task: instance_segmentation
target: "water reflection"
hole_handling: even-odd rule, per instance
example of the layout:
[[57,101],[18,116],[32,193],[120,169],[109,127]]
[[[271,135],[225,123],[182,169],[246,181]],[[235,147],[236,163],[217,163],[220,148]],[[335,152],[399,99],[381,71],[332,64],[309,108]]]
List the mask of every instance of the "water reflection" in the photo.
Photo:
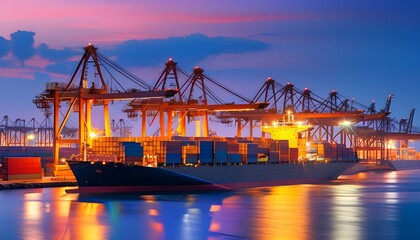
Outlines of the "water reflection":
[[361,187],[354,185],[340,185],[332,188],[332,196],[333,194],[331,210],[330,214],[332,218],[331,220],[332,226],[331,239],[349,239],[353,240],[364,239],[363,233],[362,229],[364,216],[363,215],[365,212],[362,206],[361,199]]
[[213,212],[213,217],[210,229],[215,235],[251,239],[304,239],[308,238],[308,233],[307,228],[310,219],[307,216],[309,212],[307,200],[306,188],[294,186],[288,186],[284,187],[264,188],[241,193],[241,195],[229,196],[224,199],[221,206],[212,208],[218,210]]
[[65,188],[58,188],[27,190],[0,191],[0,229],[3,239],[207,239],[215,240],[224,239],[390,239],[415,238],[419,236],[420,230],[416,225],[418,215],[412,214],[420,211],[420,171],[410,173],[388,172],[358,174],[329,184],[288,186],[252,189],[247,191],[211,194],[144,196],[135,195],[123,196],[80,196],[76,194],[65,194]]

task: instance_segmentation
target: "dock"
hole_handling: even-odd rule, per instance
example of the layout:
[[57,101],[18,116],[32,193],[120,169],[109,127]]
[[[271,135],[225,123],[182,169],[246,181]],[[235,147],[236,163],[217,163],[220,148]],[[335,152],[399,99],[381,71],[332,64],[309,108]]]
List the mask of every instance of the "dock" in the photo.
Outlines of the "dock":
[[22,189],[37,188],[58,187],[77,186],[77,181],[73,178],[60,178],[48,177],[44,177],[41,179],[36,179],[32,180],[28,179],[22,180],[10,180],[8,181],[0,180],[0,191],[5,190]]

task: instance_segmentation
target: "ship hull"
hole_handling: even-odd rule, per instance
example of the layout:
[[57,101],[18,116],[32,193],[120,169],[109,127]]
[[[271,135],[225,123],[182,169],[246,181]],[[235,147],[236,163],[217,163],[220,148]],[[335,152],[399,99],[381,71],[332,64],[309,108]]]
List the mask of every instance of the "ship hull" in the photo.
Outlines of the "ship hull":
[[357,162],[317,162],[295,163],[231,165],[187,167],[188,166],[170,167],[147,167],[127,164],[116,162],[98,162],[76,161],[67,161],[76,178],[79,186],[75,192],[84,193],[145,193],[150,194],[210,191],[235,190],[246,188],[283,185],[310,183],[318,183],[330,181],[338,178],[339,175],[349,168],[355,165]]

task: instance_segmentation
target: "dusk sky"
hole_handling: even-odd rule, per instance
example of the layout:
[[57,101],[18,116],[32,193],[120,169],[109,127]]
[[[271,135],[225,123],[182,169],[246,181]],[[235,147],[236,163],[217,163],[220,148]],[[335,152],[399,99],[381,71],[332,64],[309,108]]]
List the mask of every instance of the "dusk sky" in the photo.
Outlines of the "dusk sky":
[[[45,89],[45,82],[56,81],[67,82],[82,54],[87,43],[93,43],[101,52],[149,83],[153,85],[168,58],[173,57],[180,67],[190,72],[197,65],[203,68],[208,76],[252,99],[267,77],[271,77],[283,85],[290,82],[300,89],[309,88],[314,93],[326,99],[332,90],[368,106],[374,99],[377,111],[384,107],[387,96],[392,93],[394,97],[391,107],[392,117],[398,119],[407,118],[411,109],[415,108],[420,111],[419,93],[420,85],[420,1],[390,1],[354,0],[348,1],[326,0],[319,1],[245,0],[182,1],[159,0],[92,0],[88,1],[40,0],[32,1],[15,0],[2,2],[0,18],[0,59],[1,103],[0,114],[7,115],[12,119],[21,118],[30,120],[33,116],[40,122],[44,117],[31,100]],[[415,126],[420,126],[420,117],[418,111],[413,121]],[[116,119],[125,117],[122,112]]]

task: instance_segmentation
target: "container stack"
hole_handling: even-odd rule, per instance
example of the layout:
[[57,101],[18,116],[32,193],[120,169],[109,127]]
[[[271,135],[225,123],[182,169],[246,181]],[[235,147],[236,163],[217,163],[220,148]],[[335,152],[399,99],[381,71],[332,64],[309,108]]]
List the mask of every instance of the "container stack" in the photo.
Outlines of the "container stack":
[[317,155],[324,158],[324,160],[328,161],[332,161],[333,154],[332,151],[332,147],[330,143],[322,142],[321,142],[317,144]]
[[184,159],[184,163],[187,164],[197,164],[198,162],[198,146],[196,145],[184,145],[186,146],[182,146],[182,159]]
[[253,138],[253,142],[257,144],[259,148],[269,148],[270,144],[270,143],[272,140],[273,139],[261,138]]
[[346,148],[345,144],[337,144],[337,153],[338,161],[343,161]]
[[269,155],[269,163],[279,163],[280,159],[280,155],[278,151],[270,151],[268,157]]
[[298,161],[299,149],[297,148],[290,148],[289,151],[290,161],[292,162],[296,162]]
[[242,158],[239,149],[239,143],[238,143],[235,141],[230,141],[228,142],[227,143],[228,161],[229,163],[233,163],[235,164],[240,163],[242,162]]
[[41,157],[3,157],[2,164],[2,180],[13,180],[34,179],[42,179]]
[[144,150],[140,143],[132,142],[122,142],[121,145],[123,146],[124,152],[124,161],[128,163],[142,163],[143,159]]
[[280,152],[280,159],[279,157],[280,162],[288,162],[290,161],[289,148],[289,144],[288,140],[278,140],[278,148]]
[[214,150],[213,146],[214,147],[213,141],[199,141],[198,144],[199,150],[198,148],[199,154],[199,158],[200,164],[212,164],[213,162]]
[[162,154],[161,155],[163,159],[162,159],[166,164],[167,165],[178,165],[182,163],[182,142],[180,141],[164,141],[162,145],[161,150]]
[[123,158],[124,156],[124,149],[122,145],[121,146],[121,142],[130,142],[129,138],[124,138],[106,137],[102,137],[94,140],[92,144],[92,153],[96,155],[114,155],[118,157],[119,158]]
[[277,141],[273,141],[269,142],[269,163],[278,163],[280,160],[280,153],[279,146]]
[[148,139],[142,142],[142,143],[144,151],[144,159],[148,164],[155,165],[163,165],[165,158],[164,160],[165,154],[164,156],[161,149],[165,146],[161,146],[164,144],[164,141],[157,141],[152,139]]
[[258,159],[258,145],[255,143],[248,143],[247,142],[246,147],[245,163],[257,163]]
[[228,150],[227,142],[223,141],[214,141],[214,153],[215,163],[218,164],[226,164],[228,160],[228,154],[227,150]]

